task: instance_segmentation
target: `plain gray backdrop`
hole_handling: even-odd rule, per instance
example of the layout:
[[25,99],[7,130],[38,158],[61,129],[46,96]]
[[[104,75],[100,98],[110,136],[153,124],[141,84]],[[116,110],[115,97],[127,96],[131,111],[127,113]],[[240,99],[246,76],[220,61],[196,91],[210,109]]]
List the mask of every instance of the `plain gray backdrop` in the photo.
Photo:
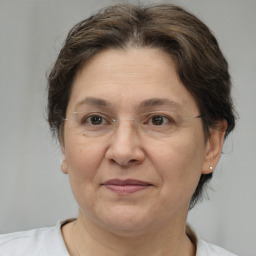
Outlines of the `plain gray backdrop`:
[[[100,0],[29,0],[0,0],[0,147],[0,233],[9,232],[54,225],[57,220],[76,216],[77,206],[72,196],[67,177],[60,171],[61,155],[57,144],[51,137],[46,120],[46,74],[56,58],[66,34],[74,24],[107,5],[122,1]],[[233,81],[233,94],[236,107],[240,117],[235,130],[225,144],[222,157],[208,191],[208,197],[189,213],[189,222],[196,229],[200,236],[209,242],[222,246],[242,256],[256,256],[256,170],[255,166],[256,156],[256,63],[256,0],[178,0],[176,1],[165,1],[179,4],[197,15],[209,26],[216,36],[224,53],[228,60]],[[151,3],[154,1],[140,1],[144,3]]]

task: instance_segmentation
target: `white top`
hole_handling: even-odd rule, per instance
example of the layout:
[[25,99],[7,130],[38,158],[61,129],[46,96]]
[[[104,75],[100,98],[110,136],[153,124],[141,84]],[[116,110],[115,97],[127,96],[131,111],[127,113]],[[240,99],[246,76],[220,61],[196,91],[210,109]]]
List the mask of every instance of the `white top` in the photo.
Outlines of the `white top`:
[[[0,236],[0,256],[60,256],[70,256],[66,248],[61,232],[61,226],[68,221],[58,221],[55,227],[45,228],[36,229],[23,232],[19,232],[1,235]],[[197,238],[197,251],[196,256],[237,256],[215,245],[207,243],[202,240]]]

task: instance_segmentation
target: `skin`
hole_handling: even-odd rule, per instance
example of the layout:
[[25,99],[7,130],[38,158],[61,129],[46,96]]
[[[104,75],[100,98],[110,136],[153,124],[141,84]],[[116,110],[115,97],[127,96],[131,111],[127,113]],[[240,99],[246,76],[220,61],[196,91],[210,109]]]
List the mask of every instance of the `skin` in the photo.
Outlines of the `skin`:
[[[170,136],[158,139],[144,136],[137,132],[127,119],[134,119],[141,111],[140,107],[141,102],[154,98],[171,100],[177,103],[178,109],[186,112],[186,116],[196,116],[200,114],[196,101],[186,89],[177,75],[175,65],[171,58],[158,49],[139,48],[122,50],[110,49],[98,54],[85,65],[75,78],[67,110],[67,117],[78,108],[78,103],[89,97],[100,99],[111,103],[111,106],[100,106],[94,103],[81,105],[80,108],[88,108],[111,113],[122,120],[114,134],[98,137],[89,137],[83,136],[70,126],[69,121],[65,122],[62,146],[62,171],[69,176],[71,187],[75,198],[79,206],[79,215],[75,229],[72,223],[65,225],[62,230],[65,242],[71,255],[78,255],[75,246],[81,255],[176,255],[195,255],[195,247],[188,238],[185,232],[186,220],[190,199],[198,183],[201,173],[206,174],[212,172],[209,167],[217,165],[221,152],[226,124],[222,122],[223,131],[212,130],[209,138],[206,142],[201,119],[194,119],[178,129]],[[134,179],[143,181],[152,185],[134,193],[121,194],[111,190],[102,184],[110,179]],[[146,111],[160,110],[171,106],[163,104],[155,106],[146,106]]]

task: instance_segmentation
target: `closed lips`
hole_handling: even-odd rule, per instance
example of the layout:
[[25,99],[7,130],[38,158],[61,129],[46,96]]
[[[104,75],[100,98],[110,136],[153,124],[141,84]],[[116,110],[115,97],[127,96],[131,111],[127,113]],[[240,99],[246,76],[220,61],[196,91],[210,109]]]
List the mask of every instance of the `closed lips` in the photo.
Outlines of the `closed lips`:
[[108,189],[120,195],[127,195],[144,190],[149,187],[153,185],[151,184],[143,181],[131,179],[122,180],[118,179],[113,179],[101,184],[104,186]]
[[150,186],[153,184],[149,184],[149,183],[137,180],[129,179],[123,180],[117,179],[113,179],[103,183],[102,185],[111,185],[122,186],[129,185],[146,186]]

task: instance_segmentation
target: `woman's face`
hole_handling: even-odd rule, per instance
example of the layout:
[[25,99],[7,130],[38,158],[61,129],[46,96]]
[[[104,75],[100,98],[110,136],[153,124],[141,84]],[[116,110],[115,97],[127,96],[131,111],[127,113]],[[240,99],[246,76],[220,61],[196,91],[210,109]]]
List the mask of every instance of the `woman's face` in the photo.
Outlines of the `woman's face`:
[[[118,234],[138,234],[158,228],[167,228],[185,221],[191,197],[198,183],[201,174],[210,172],[209,167],[211,163],[209,159],[210,145],[209,141],[205,142],[201,118],[187,119],[166,135],[161,135],[162,126],[168,130],[170,120],[160,115],[147,117],[142,120],[142,126],[152,131],[148,133],[134,125],[133,119],[145,112],[163,111],[184,117],[199,116],[200,112],[194,99],[181,82],[177,75],[174,63],[171,58],[158,49],[140,48],[136,49],[118,50],[110,49],[96,55],[76,76],[73,86],[67,110],[67,120],[64,127],[64,140],[62,145],[63,161],[62,169],[64,173],[68,173],[73,193],[80,207],[80,211],[85,219],[102,228]],[[86,119],[86,129],[93,130],[89,135],[81,130],[77,124],[76,114],[71,113],[85,111],[91,112],[95,115]],[[110,129],[111,118],[120,120],[114,131]],[[107,131],[97,134],[102,129]]]

